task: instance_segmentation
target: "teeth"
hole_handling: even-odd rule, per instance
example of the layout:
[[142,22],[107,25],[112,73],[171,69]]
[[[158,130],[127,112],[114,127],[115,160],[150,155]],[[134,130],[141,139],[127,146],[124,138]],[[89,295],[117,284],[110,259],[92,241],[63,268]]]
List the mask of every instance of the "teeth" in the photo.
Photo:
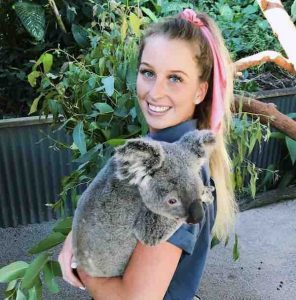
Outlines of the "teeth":
[[154,106],[150,104],[148,104],[149,108],[153,111],[158,112],[163,112],[169,110],[170,107],[164,106]]

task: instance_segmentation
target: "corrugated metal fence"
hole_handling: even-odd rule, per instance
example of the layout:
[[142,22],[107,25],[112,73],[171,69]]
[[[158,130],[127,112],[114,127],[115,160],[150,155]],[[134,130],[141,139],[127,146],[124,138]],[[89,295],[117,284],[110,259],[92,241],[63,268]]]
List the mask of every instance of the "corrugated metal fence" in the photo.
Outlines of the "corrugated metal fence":
[[0,227],[16,226],[20,224],[38,223],[44,221],[50,220],[54,217],[51,209],[46,206],[46,203],[54,203],[59,192],[59,185],[62,177],[71,173],[72,169],[70,152],[65,150],[59,151],[55,151],[49,147],[55,143],[46,136],[51,135],[53,138],[62,142],[71,143],[71,137],[66,135],[64,131],[58,131],[53,134],[50,127],[51,119],[44,120],[39,120],[39,116],[30,118],[10,119],[0,121]]
[[[0,120],[0,227],[16,226],[20,224],[36,223],[52,219],[54,216],[51,209],[46,206],[46,203],[52,203],[57,199],[61,178],[66,175],[70,174],[73,169],[71,162],[71,153],[68,151],[55,151],[49,147],[54,143],[46,137],[49,135],[62,142],[72,143],[71,137],[66,135],[64,131],[58,131],[53,134],[50,126],[51,120],[49,119],[40,121],[38,117],[31,118]],[[290,112],[296,112],[296,89],[290,89],[288,90],[267,92],[256,95],[256,98],[262,101],[275,103],[280,111],[286,114]],[[272,140],[267,143],[263,143],[261,153],[257,147],[253,152],[251,158],[259,167],[266,168],[269,164],[278,162],[281,158],[281,153],[282,143],[276,140]],[[68,214],[73,213],[70,203],[67,203]]]

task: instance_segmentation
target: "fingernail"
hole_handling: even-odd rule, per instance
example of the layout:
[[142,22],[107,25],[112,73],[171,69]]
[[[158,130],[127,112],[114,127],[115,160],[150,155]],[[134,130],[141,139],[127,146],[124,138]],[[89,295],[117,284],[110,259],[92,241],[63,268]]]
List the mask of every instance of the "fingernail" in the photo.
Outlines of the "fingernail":
[[79,287],[79,289],[84,290],[85,290],[85,287]]
[[72,262],[71,264],[71,268],[76,269],[77,267],[77,263],[76,262]]

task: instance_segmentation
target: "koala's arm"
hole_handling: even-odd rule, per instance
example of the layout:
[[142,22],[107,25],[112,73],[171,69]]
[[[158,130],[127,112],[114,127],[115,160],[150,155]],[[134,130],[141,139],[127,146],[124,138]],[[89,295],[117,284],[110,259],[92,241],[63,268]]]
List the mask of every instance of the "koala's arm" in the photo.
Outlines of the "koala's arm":
[[94,278],[89,276],[84,273],[79,273],[80,276],[88,291],[95,300],[109,299],[118,300],[140,300],[162,300],[167,290],[178,264],[182,251],[181,249],[168,242],[163,242],[155,246],[147,246],[138,242],[125,271],[123,277],[103,278]]

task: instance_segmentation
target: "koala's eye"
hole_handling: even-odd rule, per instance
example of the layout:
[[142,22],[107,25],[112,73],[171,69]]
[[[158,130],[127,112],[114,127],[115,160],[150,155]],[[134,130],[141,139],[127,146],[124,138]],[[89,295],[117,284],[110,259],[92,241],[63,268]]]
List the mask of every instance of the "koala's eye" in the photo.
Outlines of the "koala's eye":
[[177,200],[173,198],[172,198],[168,200],[168,204],[173,205],[177,203]]

